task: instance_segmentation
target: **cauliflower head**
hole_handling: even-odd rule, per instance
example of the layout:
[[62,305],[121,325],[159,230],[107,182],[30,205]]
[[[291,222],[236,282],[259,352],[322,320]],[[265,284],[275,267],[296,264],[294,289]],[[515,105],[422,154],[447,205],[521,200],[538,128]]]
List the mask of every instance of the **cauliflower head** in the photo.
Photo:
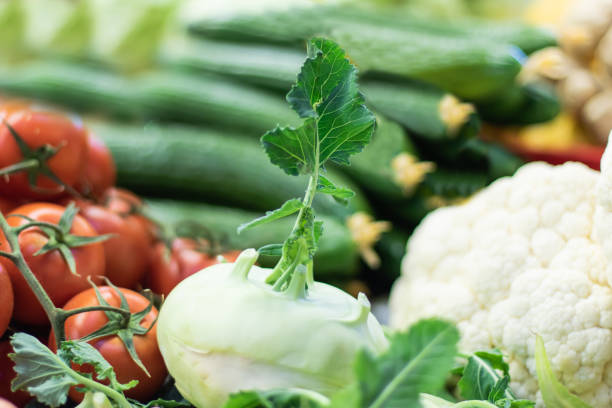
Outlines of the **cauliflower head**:
[[578,163],[567,163],[559,166],[537,163],[525,164],[514,176],[498,180],[462,205],[439,209],[426,217],[410,239],[402,268],[402,275],[394,285],[390,302],[392,327],[403,328],[424,317],[441,316],[456,322],[462,335],[461,347],[465,352],[498,347],[508,356],[513,387],[519,397],[533,399],[543,406],[537,383],[534,354],[536,333],[542,336],[555,373],[568,388],[596,408],[612,406],[612,266],[606,256],[612,257],[612,153],[609,148],[602,161],[602,174]]

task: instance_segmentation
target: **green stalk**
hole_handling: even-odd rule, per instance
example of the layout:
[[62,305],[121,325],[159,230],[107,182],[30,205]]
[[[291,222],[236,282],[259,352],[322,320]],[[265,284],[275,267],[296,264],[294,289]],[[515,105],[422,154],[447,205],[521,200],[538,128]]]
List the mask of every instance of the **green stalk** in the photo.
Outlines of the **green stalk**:
[[133,408],[127,399],[119,392],[107,386],[79,374],[73,370],[68,370],[69,375],[81,384],[87,387],[92,390],[101,392],[116,402],[119,407],[124,408]]
[[59,309],[55,307],[52,301],[26,262],[19,249],[18,234],[14,234],[4,216],[0,213],[0,228],[4,234],[11,248],[12,253],[2,253],[2,255],[14,262],[45,311],[50,322],[55,335],[55,339],[58,346],[65,337],[63,321],[59,319]]

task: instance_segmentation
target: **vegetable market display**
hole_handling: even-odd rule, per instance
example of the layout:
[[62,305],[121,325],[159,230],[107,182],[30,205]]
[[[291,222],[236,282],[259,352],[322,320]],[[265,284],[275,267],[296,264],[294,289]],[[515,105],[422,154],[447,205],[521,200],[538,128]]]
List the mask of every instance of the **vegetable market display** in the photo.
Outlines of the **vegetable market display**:
[[[174,19],[177,2],[51,1],[53,12],[46,19],[47,2],[10,0],[0,5],[1,37],[0,109],[0,406],[159,407],[389,407],[454,408],[605,407],[612,402],[608,377],[611,343],[607,309],[611,305],[607,241],[609,154],[604,157],[601,174],[575,162],[557,166],[526,164],[499,144],[479,138],[481,123],[518,126],[549,121],[562,109],[553,86],[543,80],[523,82],[531,66],[556,40],[548,31],[515,22],[490,22],[470,16],[449,20],[440,18],[433,4],[399,6],[330,4],[193,20],[187,27]],[[383,314],[367,298],[386,294],[402,269],[391,293],[389,329]]]

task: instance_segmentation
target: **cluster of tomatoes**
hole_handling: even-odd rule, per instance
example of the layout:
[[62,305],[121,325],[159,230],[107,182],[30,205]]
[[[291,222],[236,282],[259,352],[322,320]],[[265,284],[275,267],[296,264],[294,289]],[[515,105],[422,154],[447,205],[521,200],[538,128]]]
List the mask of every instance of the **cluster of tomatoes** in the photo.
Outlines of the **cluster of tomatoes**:
[[[52,239],[38,227],[33,226],[20,232],[18,238],[20,249],[29,267],[55,305],[66,310],[100,305],[91,281],[97,284],[104,299],[112,306],[120,307],[120,298],[116,290],[104,284],[106,278],[119,288],[127,300],[131,312],[136,313],[146,308],[151,302],[138,291],[146,287],[161,295],[167,295],[182,279],[218,261],[219,257],[202,250],[202,242],[186,238],[160,239],[159,230],[155,223],[143,215],[141,200],[135,194],[114,187],[116,174],[112,157],[106,146],[86,129],[78,118],[22,101],[0,101],[0,211],[12,228],[34,220],[60,225],[69,205],[78,208],[64,242],[72,256],[77,274],[72,273],[65,255],[58,249],[40,251]],[[0,406],[3,398],[21,407],[31,398],[25,392],[10,392],[10,382],[14,375],[11,361],[7,355],[10,351],[8,336],[14,330],[25,330],[45,338],[49,335],[47,316],[18,268],[8,258],[0,257]],[[168,375],[157,345],[155,326],[145,334],[134,336],[135,349],[150,375],[146,374],[132,359],[118,336],[107,336],[91,342],[114,367],[120,382],[140,381],[136,387],[126,392],[127,397],[143,400],[151,399]],[[108,320],[104,312],[96,311],[74,315],[65,320],[66,339],[79,339],[101,328]],[[110,234],[106,241],[70,246],[72,237],[89,237]],[[154,323],[158,311],[154,307],[140,324],[145,328]],[[12,247],[0,231],[0,251],[10,252]],[[236,258],[236,252],[222,254],[229,262]],[[70,397],[78,401],[82,397],[73,390]],[[54,341],[49,341],[50,347],[54,349]]]

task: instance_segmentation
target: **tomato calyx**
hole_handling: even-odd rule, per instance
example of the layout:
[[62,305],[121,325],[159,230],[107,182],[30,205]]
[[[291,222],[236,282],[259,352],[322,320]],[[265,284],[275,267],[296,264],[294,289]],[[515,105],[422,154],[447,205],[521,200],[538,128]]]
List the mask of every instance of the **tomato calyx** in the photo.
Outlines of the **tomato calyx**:
[[[79,340],[84,341],[89,341],[106,336],[115,335],[121,340],[133,361],[150,377],[150,375],[137,353],[135,347],[133,340],[134,335],[144,336],[153,328],[157,320],[157,315],[149,326],[145,328],[141,324],[143,320],[153,308],[154,302],[153,293],[149,290],[145,290],[142,294],[149,302],[147,306],[139,312],[131,313],[127,300],[123,293],[105,277],[106,284],[116,292],[120,300],[120,304],[119,308],[127,313],[118,314],[111,310],[104,312],[109,320],[104,326]],[[112,307],[104,298],[95,284],[90,281],[95,292],[98,301],[101,306]]]
[[[65,183],[52,171],[47,162],[50,158],[56,155],[63,146],[54,146],[46,144],[35,149],[31,148],[11,125],[3,118],[3,123],[7,128],[14,139],[23,157],[22,161],[0,169],[0,176],[8,177],[11,174],[26,171],[30,188],[34,191],[42,193],[60,193],[65,190],[70,194],[76,197],[80,197],[79,193],[69,185]],[[46,176],[53,181],[58,184],[59,189],[48,189],[37,186],[37,180],[40,175]]]
[[112,237],[112,234],[99,235],[91,237],[75,235],[70,233],[74,219],[78,212],[78,209],[72,201],[66,208],[57,225],[52,223],[38,221],[26,216],[18,214],[9,215],[22,218],[29,222],[13,229],[17,235],[26,229],[33,227],[37,227],[45,234],[48,239],[44,246],[37,251],[34,255],[41,255],[54,250],[58,250],[68,266],[71,273],[77,275],[75,258],[69,248],[74,248],[88,245],[106,240]]

